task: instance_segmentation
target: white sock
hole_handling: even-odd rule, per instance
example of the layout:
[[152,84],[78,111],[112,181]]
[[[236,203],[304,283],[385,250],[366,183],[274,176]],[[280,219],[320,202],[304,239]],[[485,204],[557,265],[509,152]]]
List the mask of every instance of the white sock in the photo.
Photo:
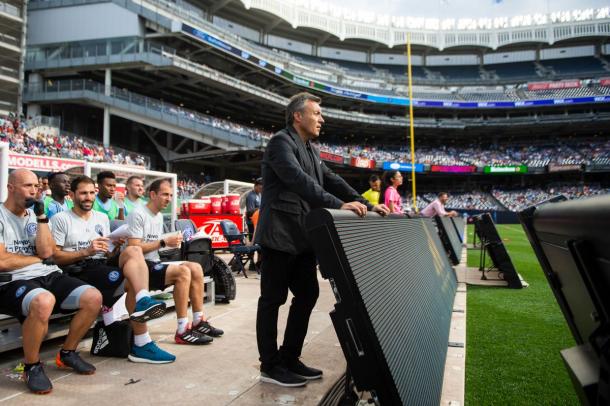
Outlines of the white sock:
[[177,321],[177,330],[178,334],[182,334],[186,331],[188,324],[188,318],[186,317],[182,318],[178,318]]
[[138,335],[134,335],[134,342],[135,346],[141,347],[147,344],[152,341],[151,336],[150,338],[149,332],[148,332]]
[[150,295],[149,291],[145,289],[142,289],[137,293],[135,298],[137,303],[140,299],[145,297],[149,297]]
[[203,319],[203,312],[193,312],[193,326],[195,326],[199,324]]

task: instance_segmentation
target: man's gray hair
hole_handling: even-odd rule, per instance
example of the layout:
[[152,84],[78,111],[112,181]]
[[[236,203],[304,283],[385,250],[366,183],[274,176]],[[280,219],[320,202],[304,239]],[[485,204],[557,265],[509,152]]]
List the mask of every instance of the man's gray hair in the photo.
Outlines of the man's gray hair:
[[294,113],[303,111],[308,100],[320,104],[321,102],[321,98],[306,92],[301,92],[291,97],[288,104],[286,108],[286,125],[292,125],[294,120]]

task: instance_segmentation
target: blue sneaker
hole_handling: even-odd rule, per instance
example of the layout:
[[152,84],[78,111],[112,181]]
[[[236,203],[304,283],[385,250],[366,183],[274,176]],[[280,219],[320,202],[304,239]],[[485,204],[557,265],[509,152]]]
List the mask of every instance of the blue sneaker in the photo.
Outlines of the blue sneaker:
[[128,356],[129,361],[139,363],[148,363],[157,364],[170,363],[175,361],[176,357],[173,355],[158,347],[155,342],[151,341],[145,345],[140,347],[133,345],[130,353]]
[[142,298],[136,303],[135,310],[130,316],[131,321],[143,323],[149,320],[161,317],[165,314],[166,305],[163,301],[155,300],[148,296]]

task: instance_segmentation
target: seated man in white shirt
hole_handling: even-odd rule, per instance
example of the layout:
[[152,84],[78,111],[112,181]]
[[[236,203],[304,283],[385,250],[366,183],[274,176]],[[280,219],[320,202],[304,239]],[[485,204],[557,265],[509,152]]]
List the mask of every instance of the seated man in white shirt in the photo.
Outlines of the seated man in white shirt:
[[437,215],[440,216],[455,217],[459,214],[455,211],[447,212],[444,207],[449,198],[448,192],[440,192],[437,198],[422,210],[419,214],[423,217],[433,217]]
[[[81,358],[76,351],[79,342],[89,329],[99,313],[102,302],[102,295],[97,289],[83,281],[64,274],[51,260],[55,246],[44,210],[44,203],[36,199],[38,180],[33,172],[23,169],[19,169],[11,173],[8,180],[8,197],[4,204],[0,204],[0,284],[0,314],[7,314],[18,318],[22,325],[24,361],[24,380],[30,391],[41,395],[52,391],[53,385],[44,372],[43,365],[40,361],[40,346],[48,331],[48,325],[51,314],[55,312],[71,313],[76,312],[70,324],[70,328],[64,343],[56,357],[56,365],[60,368],[70,368],[80,374],[89,375],[95,373],[96,368]],[[33,204],[34,209],[28,209]]]
[[[128,245],[141,247],[149,268],[150,290],[162,290],[171,285],[175,286],[173,291],[177,320],[177,328],[174,341],[179,344],[206,344],[211,342],[213,337],[218,337],[222,335],[223,331],[212,326],[205,318],[203,312],[203,285],[204,277],[201,265],[194,262],[184,261],[179,264],[165,264],[160,261],[159,249],[166,247],[175,248],[179,247],[183,239],[182,234],[178,233],[162,238],[163,230],[163,216],[161,211],[167,207],[172,200],[173,194],[171,183],[168,179],[160,179],[153,182],[149,188],[149,202],[143,206],[137,206],[127,219],[129,229]],[[193,323],[189,326],[187,314],[189,297],[192,306],[193,316]]]

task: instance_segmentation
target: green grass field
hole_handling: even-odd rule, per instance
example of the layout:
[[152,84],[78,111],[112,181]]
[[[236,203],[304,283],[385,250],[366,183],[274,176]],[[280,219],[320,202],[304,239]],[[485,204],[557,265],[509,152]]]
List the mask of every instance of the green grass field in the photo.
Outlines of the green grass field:
[[[520,225],[499,225],[498,229],[516,269],[529,284],[528,288],[518,290],[494,287],[469,286],[467,296],[467,344],[465,401],[467,405],[575,405],[579,403],[559,354],[559,350],[575,345],[572,336],[528,241]],[[468,250],[468,266],[478,266],[479,250]],[[472,242],[473,229],[470,225],[468,241]]]

